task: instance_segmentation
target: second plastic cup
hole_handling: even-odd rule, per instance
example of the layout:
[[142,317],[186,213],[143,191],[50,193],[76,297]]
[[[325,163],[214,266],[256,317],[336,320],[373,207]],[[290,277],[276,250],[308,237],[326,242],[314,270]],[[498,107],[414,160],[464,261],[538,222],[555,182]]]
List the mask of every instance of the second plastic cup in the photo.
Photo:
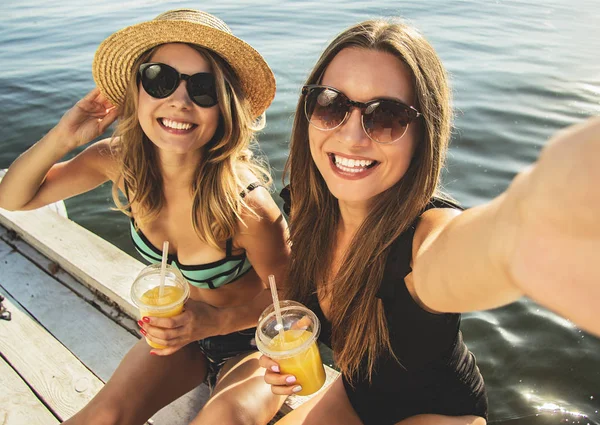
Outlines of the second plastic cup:
[[[153,264],[143,268],[134,281],[131,290],[131,298],[134,304],[139,308],[141,317],[147,316],[160,317],[171,317],[179,314],[183,311],[183,306],[189,296],[189,287],[187,282],[178,270],[170,265],[166,265],[163,292],[160,297],[160,284],[161,264]],[[155,343],[146,338],[147,343],[153,348],[162,349],[167,347]]]
[[257,348],[265,355],[276,361],[279,365],[281,373],[296,376],[296,383],[303,388],[296,395],[309,395],[319,390],[325,382],[326,376],[317,344],[317,340],[320,330],[320,322],[313,312],[301,304],[294,301],[285,300],[280,302],[283,328],[283,340],[279,331],[273,305],[269,306],[260,316],[256,332],[256,340]]

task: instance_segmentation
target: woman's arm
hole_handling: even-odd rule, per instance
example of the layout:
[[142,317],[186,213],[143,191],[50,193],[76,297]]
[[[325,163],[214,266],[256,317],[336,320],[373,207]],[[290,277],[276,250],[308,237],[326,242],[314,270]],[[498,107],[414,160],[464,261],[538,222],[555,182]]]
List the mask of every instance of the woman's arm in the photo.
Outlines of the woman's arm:
[[[253,267],[263,282],[268,286],[268,276],[274,274],[279,292],[283,287],[290,254],[290,247],[288,243],[288,230],[287,223],[278,207],[268,192],[262,188],[257,188],[248,194],[246,200],[260,217],[256,217],[250,213],[244,214],[243,218],[246,224],[241,226],[240,234],[235,240],[245,251]],[[272,303],[270,289],[268,288],[259,293],[248,305],[223,309],[223,315],[224,333],[227,333],[256,326],[259,317],[266,307]]]
[[110,105],[96,88],[82,99],[62,117],[60,121],[48,134],[15,160],[0,183],[0,208],[11,210],[25,210],[34,209],[92,189],[107,180],[111,167],[107,167],[111,157],[107,141],[100,142],[87,149],[72,160],[55,164],[69,152],[101,135],[117,117],[117,110]]
[[571,320],[584,329],[600,335],[600,321],[596,312],[600,294],[600,221],[597,216],[600,209],[600,168],[597,164],[600,153],[600,119],[596,118],[558,133],[544,149],[536,164],[517,176],[506,192],[489,203],[469,210],[459,215],[447,210],[431,210],[424,214],[415,234],[413,273],[407,284],[413,295],[424,307],[437,312],[460,312],[498,307],[511,302],[525,295]]

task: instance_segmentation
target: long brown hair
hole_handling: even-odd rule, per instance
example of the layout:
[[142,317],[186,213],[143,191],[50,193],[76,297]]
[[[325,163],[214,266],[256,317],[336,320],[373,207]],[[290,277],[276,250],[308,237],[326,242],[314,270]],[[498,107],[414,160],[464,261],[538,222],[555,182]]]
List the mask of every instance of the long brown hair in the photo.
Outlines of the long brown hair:
[[[393,54],[411,69],[416,96],[416,107],[423,115],[414,157],[404,176],[393,186],[375,197],[367,217],[357,231],[335,276],[329,274],[340,215],[337,199],[331,194],[311,157],[308,136],[308,123],[303,113],[303,96],[298,103],[292,132],[290,153],[285,174],[289,174],[292,205],[290,216],[292,251],[288,282],[288,297],[306,303],[317,290],[318,285],[328,281],[327,287],[331,294],[332,347],[337,365],[351,382],[364,372],[370,380],[378,357],[387,353],[394,357],[382,303],[376,296],[382,277],[390,246],[413,222],[433,195],[437,194],[440,175],[444,163],[451,130],[450,94],[445,70],[431,45],[414,29],[399,21],[371,20],[356,25],[339,34],[323,53],[311,73],[306,84],[318,83],[326,68],[341,50],[350,47],[381,51]],[[366,360],[367,369],[361,371],[360,364]]]
[[[254,158],[250,147],[255,141],[255,128],[250,106],[243,93],[240,82],[228,63],[215,53],[194,45],[190,45],[208,61],[215,76],[220,112],[220,122],[213,138],[203,147],[202,160],[198,165],[191,189],[193,196],[192,220],[194,228],[200,239],[217,248],[221,242],[235,236],[243,208],[255,214],[251,207],[246,204],[240,194],[250,182],[244,181],[239,177],[241,170],[249,170],[264,186],[271,183],[270,175],[264,163]],[[142,54],[134,64],[127,89],[121,117],[113,139],[113,150],[119,166],[120,176],[131,195],[126,204],[119,200],[119,180],[115,180],[112,190],[113,199],[118,209],[130,216],[130,204],[136,203],[136,225],[141,226],[154,220],[164,206],[165,200],[162,188],[162,178],[154,145],[143,132],[137,116],[138,94],[137,70],[141,64],[147,62],[160,46],[156,46]]]

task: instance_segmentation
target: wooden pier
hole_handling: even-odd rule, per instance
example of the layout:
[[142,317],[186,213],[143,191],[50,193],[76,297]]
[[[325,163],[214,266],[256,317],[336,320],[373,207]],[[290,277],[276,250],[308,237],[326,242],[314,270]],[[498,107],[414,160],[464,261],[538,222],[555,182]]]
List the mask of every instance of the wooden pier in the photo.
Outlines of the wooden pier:
[[[0,425],[53,424],[62,422],[82,408],[104,385],[128,350],[138,341],[137,310],[128,297],[130,286],[143,264],[104,240],[65,217],[64,205],[60,203],[29,212],[10,212],[0,209],[0,293],[4,298],[2,304],[11,320],[0,320]],[[149,422],[156,425],[187,425],[201,408],[209,396],[208,387],[201,385],[157,413]],[[284,414],[304,402],[308,397],[291,396],[279,413]],[[338,373],[327,367],[328,382],[334,379]]]

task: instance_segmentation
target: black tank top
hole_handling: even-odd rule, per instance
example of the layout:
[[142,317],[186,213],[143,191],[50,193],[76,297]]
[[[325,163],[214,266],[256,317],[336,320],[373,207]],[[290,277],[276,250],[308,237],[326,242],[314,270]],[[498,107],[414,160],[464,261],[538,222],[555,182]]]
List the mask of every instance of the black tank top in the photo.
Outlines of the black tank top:
[[[418,218],[391,246],[377,297],[383,301],[392,347],[400,363],[387,354],[377,359],[371,383],[366,376],[366,358],[361,365],[362,372],[352,387],[346,376],[342,377],[349,400],[364,424],[393,424],[406,418],[420,414],[437,414],[453,416],[472,415],[481,416],[487,419],[487,399],[485,386],[474,357],[464,344],[460,330],[461,314],[432,314],[421,308],[413,299],[406,287],[404,277],[411,272],[412,244]],[[331,348],[331,324],[325,317],[319,304],[317,295],[313,293],[307,306],[316,313],[322,325],[319,340]],[[424,209],[439,208],[461,208],[454,204],[435,198]],[[283,192],[282,197],[286,202],[286,209],[289,215],[289,193]]]

